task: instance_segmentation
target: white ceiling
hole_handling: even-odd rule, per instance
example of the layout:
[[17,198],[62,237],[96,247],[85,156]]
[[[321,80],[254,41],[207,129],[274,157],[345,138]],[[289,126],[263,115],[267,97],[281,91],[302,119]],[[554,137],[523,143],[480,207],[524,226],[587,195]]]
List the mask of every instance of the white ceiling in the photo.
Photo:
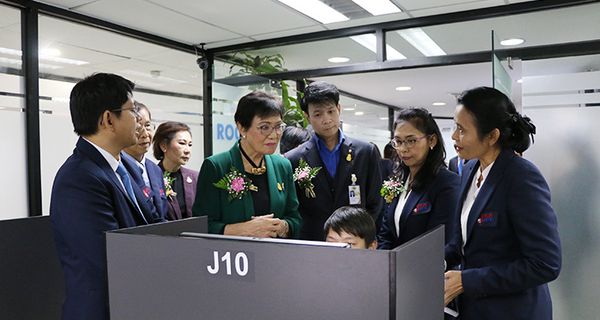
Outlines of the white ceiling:
[[[43,2],[125,26],[189,44],[207,43],[212,48],[232,44],[366,24],[522,2],[510,0],[391,0],[405,11],[397,14],[355,19],[345,22],[323,25],[274,0],[177,0],[51,0]],[[40,48],[50,47],[59,49],[64,57],[90,62],[84,66],[63,66],[51,73],[78,78],[100,71],[118,73],[133,80],[142,87],[179,93],[201,95],[202,74],[195,62],[195,56],[94,28],[43,16],[39,22]],[[491,46],[490,31],[494,28],[501,38],[520,37],[526,39],[525,46],[600,39],[600,3],[556,10],[428,27],[422,29],[449,54],[489,50]],[[375,100],[398,106],[420,106],[429,108],[434,115],[449,116],[453,112],[454,94],[474,86],[491,84],[491,63],[478,64],[348,75],[320,78],[338,85],[340,89]],[[345,56],[351,59],[350,63],[373,61],[376,55],[348,38],[337,39],[272,48],[253,52],[260,55],[283,54],[285,61],[285,67],[290,70],[327,67],[336,65],[326,60],[333,56]],[[346,122],[355,121],[374,128],[385,128],[386,109],[344,97],[341,104],[357,106],[357,110],[343,112]],[[17,10],[0,7],[0,47],[20,49],[20,17]],[[423,56],[394,32],[389,32],[387,42],[410,59]],[[562,73],[574,72],[598,61],[596,57],[574,59],[558,64]],[[557,65],[551,60],[535,62],[535,67],[523,68],[523,77],[546,72]],[[402,85],[412,86],[413,90],[399,93],[393,89]],[[226,77],[229,70],[217,68],[216,77]],[[447,103],[447,107],[431,107],[433,101]],[[353,118],[353,112],[364,110],[365,116]],[[160,76],[151,76],[150,71],[160,71]]]

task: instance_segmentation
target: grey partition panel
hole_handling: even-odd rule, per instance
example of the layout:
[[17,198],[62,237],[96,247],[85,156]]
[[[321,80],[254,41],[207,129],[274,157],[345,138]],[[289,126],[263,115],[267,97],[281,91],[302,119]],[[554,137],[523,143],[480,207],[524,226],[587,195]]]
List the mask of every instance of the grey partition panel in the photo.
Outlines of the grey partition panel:
[[56,252],[50,220],[48,216],[40,217],[0,221],[0,319],[18,320],[23,319],[60,319],[61,308],[64,297],[64,280],[59,260]]
[[207,216],[203,216],[199,217],[196,217],[179,220],[153,224],[129,228],[121,229],[114,231],[118,233],[139,234],[148,234],[168,236],[177,236],[183,232],[195,232],[204,233],[208,231],[207,220]]
[[[152,319],[227,319],[287,320],[326,319],[364,319],[389,320],[389,280],[390,252],[284,244],[215,239],[162,237],[150,235],[135,235],[119,233],[107,233],[108,268],[111,320]],[[214,274],[215,269],[215,254],[220,266],[219,271]],[[230,262],[229,274],[226,261]]]
[[423,320],[436,320],[443,319],[444,295],[444,227],[442,226],[392,251],[395,255],[395,281],[396,285],[395,300],[396,304],[395,319],[410,320],[416,319]]

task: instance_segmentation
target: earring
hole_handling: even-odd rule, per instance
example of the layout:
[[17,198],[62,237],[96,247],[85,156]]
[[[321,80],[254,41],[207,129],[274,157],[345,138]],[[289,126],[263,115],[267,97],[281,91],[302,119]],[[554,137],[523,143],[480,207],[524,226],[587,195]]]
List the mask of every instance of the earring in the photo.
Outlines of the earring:
[[244,135],[242,135],[242,138],[245,139],[247,137]]
[[433,150],[434,147],[432,146],[430,146],[430,150]]

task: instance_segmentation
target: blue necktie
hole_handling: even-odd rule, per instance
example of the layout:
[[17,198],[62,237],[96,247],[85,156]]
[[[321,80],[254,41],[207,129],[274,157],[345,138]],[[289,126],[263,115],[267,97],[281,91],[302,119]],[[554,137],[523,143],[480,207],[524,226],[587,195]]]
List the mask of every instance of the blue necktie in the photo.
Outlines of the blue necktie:
[[[141,214],[141,210],[137,202],[133,189],[131,182],[130,176],[126,169],[125,168],[122,163],[119,163],[119,164],[116,171],[119,175],[121,178],[123,184],[128,195],[131,200],[135,205]],[[145,218],[142,213],[142,216],[143,220],[147,223],[146,219]]]

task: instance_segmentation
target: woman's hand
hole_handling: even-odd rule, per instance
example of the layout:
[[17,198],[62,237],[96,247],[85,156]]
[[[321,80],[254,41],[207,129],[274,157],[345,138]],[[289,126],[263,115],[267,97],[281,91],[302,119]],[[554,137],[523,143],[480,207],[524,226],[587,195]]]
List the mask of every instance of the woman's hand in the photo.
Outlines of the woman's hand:
[[252,219],[248,221],[240,223],[226,225],[224,231],[224,235],[234,235],[254,237],[260,237],[264,238],[268,237],[273,238],[277,236],[281,228],[281,220],[273,217],[273,213],[268,215],[252,217]]
[[444,276],[445,279],[444,302],[445,307],[449,303],[464,291],[462,284],[462,276],[461,271],[447,271]]

